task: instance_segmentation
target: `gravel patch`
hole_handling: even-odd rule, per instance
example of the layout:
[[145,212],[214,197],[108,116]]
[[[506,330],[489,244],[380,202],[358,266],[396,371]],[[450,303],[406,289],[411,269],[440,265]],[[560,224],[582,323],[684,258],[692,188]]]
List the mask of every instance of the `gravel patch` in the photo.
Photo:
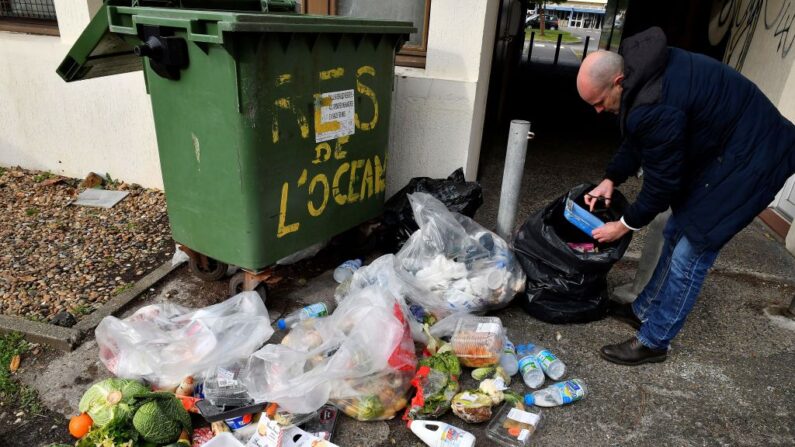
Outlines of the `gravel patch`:
[[172,255],[174,248],[166,212],[165,198],[162,192],[104,178],[104,189],[129,190],[130,195],[110,209],[69,206],[81,191],[80,180],[64,178],[45,172],[0,167],[0,314],[23,316],[33,320],[49,322],[60,312],[67,311],[79,320],[113,297],[129,289],[136,280],[150,272]]

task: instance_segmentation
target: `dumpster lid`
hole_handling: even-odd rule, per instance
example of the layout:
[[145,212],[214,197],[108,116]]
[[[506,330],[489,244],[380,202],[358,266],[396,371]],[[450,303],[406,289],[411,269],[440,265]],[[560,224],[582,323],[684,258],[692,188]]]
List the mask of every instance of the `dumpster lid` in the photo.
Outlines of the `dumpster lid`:
[[274,13],[122,6],[114,5],[114,0],[102,6],[73,46],[56,71],[67,82],[141,70],[143,66],[141,58],[134,54],[132,45],[125,40],[125,36],[139,36],[139,26],[152,25],[186,30],[186,39],[196,42],[223,44],[225,33],[236,32],[309,33],[372,34],[401,34],[407,40],[409,34],[416,31],[411,22],[331,16],[318,16],[290,13]]
[[121,36],[110,32],[108,18],[108,5],[103,4],[74,44],[56,71],[66,82],[105,76],[141,70],[143,66],[140,58],[134,55],[132,46],[126,42]]

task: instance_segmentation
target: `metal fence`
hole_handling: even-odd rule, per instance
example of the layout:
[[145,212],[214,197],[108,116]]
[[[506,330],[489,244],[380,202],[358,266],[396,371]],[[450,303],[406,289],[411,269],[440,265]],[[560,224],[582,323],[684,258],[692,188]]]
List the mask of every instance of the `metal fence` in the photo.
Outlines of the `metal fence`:
[[56,21],[56,12],[54,7],[53,0],[0,0],[0,19],[4,18],[25,19],[48,20]]

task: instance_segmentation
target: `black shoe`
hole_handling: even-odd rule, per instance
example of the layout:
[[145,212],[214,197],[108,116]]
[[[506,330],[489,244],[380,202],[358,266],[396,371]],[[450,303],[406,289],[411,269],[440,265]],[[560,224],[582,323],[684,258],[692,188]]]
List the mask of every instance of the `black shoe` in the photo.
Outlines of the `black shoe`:
[[667,350],[657,350],[649,348],[642,344],[637,338],[634,337],[626,341],[618,344],[604,346],[600,350],[600,354],[604,359],[617,364],[633,366],[648,363],[663,362],[667,357]]
[[614,318],[630,325],[636,330],[640,329],[642,323],[640,319],[636,316],[630,303],[621,303],[610,301],[608,310],[608,314]]

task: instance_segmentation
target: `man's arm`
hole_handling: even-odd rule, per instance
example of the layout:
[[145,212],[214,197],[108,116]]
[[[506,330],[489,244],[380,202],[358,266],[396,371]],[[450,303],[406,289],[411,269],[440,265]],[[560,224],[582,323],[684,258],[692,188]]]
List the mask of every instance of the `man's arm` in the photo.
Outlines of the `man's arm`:
[[604,178],[612,181],[613,186],[618,186],[623,183],[631,176],[636,174],[641,165],[641,160],[640,153],[634,149],[627,138],[625,138],[618,150],[607,167]]
[[629,117],[627,127],[641,147],[643,158],[644,179],[641,190],[636,200],[625,210],[623,218],[629,228],[640,228],[647,225],[658,214],[666,210],[681,191],[683,178],[685,153],[685,136],[686,119],[685,114],[680,110],[672,107],[651,105],[638,107]]
[[[619,222],[610,222],[594,230],[591,235],[600,243],[612,242],[622,237],[631,230],[637,230],[648,224],[658,214],[668,208],[676,195],[681,192],[684,158],[684,134],[686,122],[685,115],[678,109],[660,106],[641,106],[630,115],[627,127],[633,138],[641,148],[643,157],[644,178],[641,191],[636,200],[625,211]],[[606,179],[603,183],[611,181]]]

